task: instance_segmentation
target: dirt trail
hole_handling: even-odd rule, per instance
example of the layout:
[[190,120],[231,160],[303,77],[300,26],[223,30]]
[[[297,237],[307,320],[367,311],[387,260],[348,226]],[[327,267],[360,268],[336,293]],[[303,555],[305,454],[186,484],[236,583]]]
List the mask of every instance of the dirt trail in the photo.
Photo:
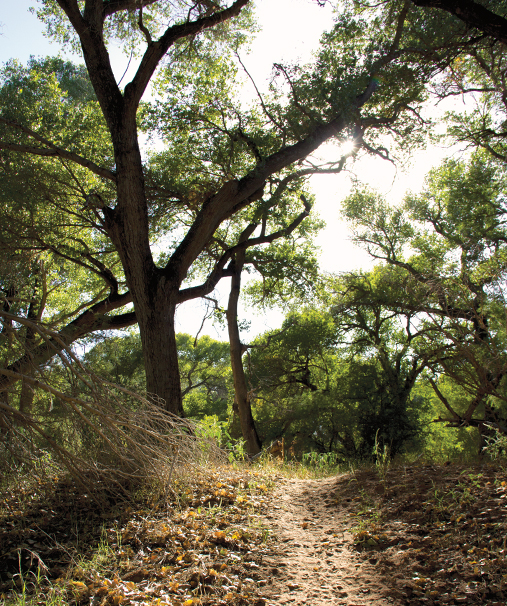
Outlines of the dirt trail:
[[351,544],[349,507],[353,505],[350,498],[341,499],[336,487],[337,477],[321,480],[287,480],[281,483],[274,492],[272,503],[272,512],[266,516],[265,522],[271,529],[277,539],[269,554],[264,559],[263,566],[264,578],[269,579],[264,594],[268,605],[289,604],[360,606],[394,605],[401,603],[391,597],[392,593],[379,579],[375,566],[377,559],[372,552],[370,560],[360,557]]

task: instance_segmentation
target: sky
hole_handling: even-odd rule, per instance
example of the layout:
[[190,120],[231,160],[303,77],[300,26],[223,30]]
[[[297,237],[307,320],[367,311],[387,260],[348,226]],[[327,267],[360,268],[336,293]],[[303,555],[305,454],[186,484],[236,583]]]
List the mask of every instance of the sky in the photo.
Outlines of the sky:
[[[261,29],[251,46],[251,52],[241,59],[260,88],[269,79],[273,62],[307,62],[317,48],[322,31],[332,26],[332,10],[329,4],[321,7],[313,0],[258,0],[255,7]],[[353,244],[347,226],[340,218],[340,203],[351,190],[350,174],[345,173],[340,175],[311,177],[311,186],[316,199],[314,210],[326,223],[326,227],[319,235],[317,243],[321,250],[320,263],[322,271],[337,273],[371,267],[371,260],[367,253]],[[57,55],[62,49],[55,43],[51,43],[43,34],[44,25],[29,11],[29,7],[38,4],[32,0],[16,0],[8,3],[4,0],[4,7],[0,13],[0,64],[14,57],[24,63],[32,56]],[[415,154],[409,167],[404,169],[379,158],[364,159],[353,170],[365,182],[381,191],[387,198],[395,203],[401,200],[406,190],[418,191],[422,187],[426,173],[450,152],[443,148],[432,146]],[[206,304],[201,301],[184,303],[177,313],[178,331],[194,334],[199,330]],[[251,330],[243,336],[246,341],[257,334],[280,325],[284,315],[278,311],[258,314],[243,309],[242,315],[251,322]],[[130,59],[114,49],[111,54],[113,68],[119,80]],[[226,338],[223,330],[207,321],[202,332],[217,338]],[[217,292],[222,304],[226,304],[228,282],[223,281]]]

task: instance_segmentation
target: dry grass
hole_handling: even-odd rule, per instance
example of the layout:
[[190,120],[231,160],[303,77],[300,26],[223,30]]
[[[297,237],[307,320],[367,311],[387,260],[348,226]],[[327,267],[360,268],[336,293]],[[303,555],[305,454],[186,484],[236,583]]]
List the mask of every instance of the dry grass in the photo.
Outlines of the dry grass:
[[[85,492],[94,493],[93,487],[98,482],[106,483],[112,491],[127,498],[132,487],[148,481],[165,492],[174,475],[186,474],[193,469],[202,469],[225,461],[225,455],[214,442],[197,430],[195,424],[165,411],[163,402],[154,397],[140,395],[104,380],[84,367],[72,350],[59,340],[58,335],[41,325],[31,323],[31,327],[46,343],[58,343],[55,351],[61,367],[55,377],[48,373],[31,376],[3,368],[0,373],[28,384],[35,390],[46,393],[49,404],[45,410],[39,405],[33,414],[22,412],[0,400],[0,451],[1,473],[8,477],[30,468],[44,470],[49,466],[64,467]],[[52,401],[58,401],[59,412],[57,422],[52,411]],[[62,377],[67,387],[61,388]]]

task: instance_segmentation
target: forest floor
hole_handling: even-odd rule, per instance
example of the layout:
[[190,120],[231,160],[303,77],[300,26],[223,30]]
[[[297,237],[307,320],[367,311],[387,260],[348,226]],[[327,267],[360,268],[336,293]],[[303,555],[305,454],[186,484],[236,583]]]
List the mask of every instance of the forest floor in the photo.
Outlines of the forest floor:
[[273,495],[272,508],[266,519],[274,530],[277,540],[264,564],[269,566],[275,579],[265,595],[272,604],[328,604],[348,606],[476,604],[505,606],[507,597],[507,485],[505,473],[498,469],[486,468],[421,466],[392,469],[381,481],[375,471],[363,471],[320,480],[288,480],[278,485]]
[[222,606],[295,604],[357,606],[478,604],[492,606],[507,604],[507,474],[504,468],[488,465],[474,467],[421,465],[383,470],[363,470],[321,479],[288,478],[279,467],[218,470],[180,486],[179,496],[172,503],[141,500],[137,506],[111,501],[100,507],[90,494],[83,494],[68,480],[25,481],[0,494],[0,605],[36,605],[151,606]]

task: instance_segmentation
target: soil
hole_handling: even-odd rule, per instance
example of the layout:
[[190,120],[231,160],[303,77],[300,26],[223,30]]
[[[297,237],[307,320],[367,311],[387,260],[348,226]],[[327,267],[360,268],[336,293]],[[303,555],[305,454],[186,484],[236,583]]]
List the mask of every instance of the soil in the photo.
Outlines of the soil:
[[273,502],[273,512],[266,517],[266,522],[277,536],[278,545],[264,561],[272,582],[265,594],[269,604],[311,604],[315,606],[322,604],[364,605],[376,606],[394,603],[388,588],[379,576],[375,566],[376,560],[371,563],[362,559],[360,553],[353,547],[353,535],[349,529],[351,524],[347,502],[337,507],[336,488],[338,479],[319,480],[289,480],[277,487]]
[[265,520],[275,535],[269,554],[264,557],[265,576],[271,580],[263,593],[268,605],[283,604],[340,605],[347,606],[480,604],[491,606],[505,606],[507,597],[507,478],[503,470],[484,467],[477,468],[421,466],[391,470],[381,481],[375,471],[366,471],[320,480],[280,480],[271,500],[272,507]]

